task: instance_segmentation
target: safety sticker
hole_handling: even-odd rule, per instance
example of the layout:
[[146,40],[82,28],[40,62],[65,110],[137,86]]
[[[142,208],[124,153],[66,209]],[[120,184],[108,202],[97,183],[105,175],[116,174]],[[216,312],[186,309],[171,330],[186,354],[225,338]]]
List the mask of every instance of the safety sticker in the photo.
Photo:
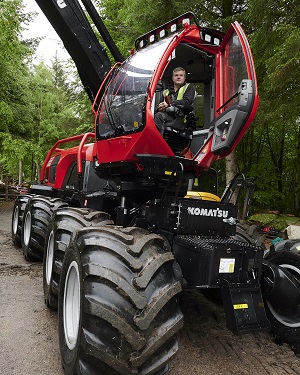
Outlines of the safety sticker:
[[219,273],[232,273],[234,272],[235,262],[235,258],[221,258],[220,261],[219,269]]
[[247,309],[248,308],[248,304],[234,304],[233,307],[235,309]]

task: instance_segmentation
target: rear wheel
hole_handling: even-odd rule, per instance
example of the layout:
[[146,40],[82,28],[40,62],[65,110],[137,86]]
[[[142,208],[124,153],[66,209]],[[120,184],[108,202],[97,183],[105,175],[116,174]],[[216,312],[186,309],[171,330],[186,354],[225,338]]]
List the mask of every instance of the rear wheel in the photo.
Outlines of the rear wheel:
[[45,302],[47,306],[53,309],[57,309],[59,284],[62,265],[66,249],[69,245],[71,235],[84,227],[110,224],[114,223],[109,220],[109,215],[103,212],[96,211],[88,208],[64,208],[55,212],[49,225],[46,239],[46,243],[43,261],[43,285]]
[[137,228],[123,228],[112,226],[106,226],[99,228],[87,228],[80,230],[72,240],[66,252],[62,270],[59,297],[59,335],[62,363],[66,374],[96,374],[115,375],[150,374],[161,375],[167,372],[169,359],[178,351],[177,333],[183,323],[183,317],[179,307],[178,296],[181,290],[180,276],[172,253],[165,251],[163,239],[159,236]]
[[19,195],[16,199],[14,204],[12,220],[12,228],[11,226],[12,238],[13,244],[16,246],[21,247],[21,236],[23,220],[24,212],[26,205],[28,201],[31,197],[31,195],[25,194],[23,195]]
[[[299,294],[298,301],[282,301],[282,306],[276,306],[269,301],[266,293],[265,306],[268,317],[271,323],[271,330],[278,344],[285,342],[288,343],[296,353],[300,353],[300,292]],[[300,249],[300,241],[288,241],[290,240],[278,243],[278,247],[275,246],[274,250],[269,253],[265,259],[283,268],[287,271],[300,283],[300,257],[299,253]],[[295,303],[298,307],[292,309],[292,307]],[[275,281],[269,279],[268,283]]]
[[242,221],[237,224],[236,231],[236,235],[233,237],[238,240],[239,240],[259,246],[265,247],[264,243],[265,239],[265,235],[259,232],[259,229],[257,225],[253,224],[249,224],[244,221]]
[[53,213],[55,211],[59,208],[66,206],[66,204],[60,198],[50,198],[42,196],[32,196],[26,205],[23,220],[21,240],[24,256],[26,260],[42,260],[44,251],[47,229]]

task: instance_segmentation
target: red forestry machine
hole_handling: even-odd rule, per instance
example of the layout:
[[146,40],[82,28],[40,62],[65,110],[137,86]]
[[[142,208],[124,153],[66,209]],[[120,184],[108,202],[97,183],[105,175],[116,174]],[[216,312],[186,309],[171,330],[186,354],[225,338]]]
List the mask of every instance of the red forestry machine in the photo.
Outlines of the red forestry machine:
[[[12,225],[13,244],[21,245],[26,259],[43,259],[43,284],[46,304],[51,308],[58,308],[60,349],[65,374],[144,375],[168,373],[168,362],[178,350],[177,334],[184,322],[178,299],[182,289],[214,293],[221,292],[228,329],[237,334],[269,330],[282,342],[288,342],[295,351],[299,350],[300,332],[300,264],[295,243],[288,242],[264,254],[263,247],[246,233],[238,220],[239,192],[251,190],[253,184],[240,173],[220,197],[202,191],[206,173],[215,160],[226,156],[233,150],[249,127],[257,111],[258,97],[255,70],[248,41],[239,23],[233,22],[226,34],[200,25],[194,14],[187,13],[139,37],[135,43],[135,51],[125,61],[104,26],[102,21],[90,0],[36,0],[64,43],[75,63],[95,115],[94,132],[59,140],[48,153],[41,171],[41,184],[31,186],[29,194],[19,196],[15,203]],[[174,129],[170,123],[161,135],[154,122],[155,109],[172,77],[173,68],[181,66],[186,69],[188,82],[195,86],[197,93],[193,108],[181,108],[187,119],[184,129]],[[117,63],[113,66],[95,34],[97,29]],[[183,156],[188,148],[190,157]]]

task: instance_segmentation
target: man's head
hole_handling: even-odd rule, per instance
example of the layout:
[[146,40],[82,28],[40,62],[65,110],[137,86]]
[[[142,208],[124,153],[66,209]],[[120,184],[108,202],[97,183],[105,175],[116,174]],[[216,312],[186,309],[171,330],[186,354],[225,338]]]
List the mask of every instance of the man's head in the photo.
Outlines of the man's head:
[[184,84],[186,77],[186,73],[185,69],[181,67],[178,67],[173,70],[172,79],[174,83],[175,86],[182,86]]

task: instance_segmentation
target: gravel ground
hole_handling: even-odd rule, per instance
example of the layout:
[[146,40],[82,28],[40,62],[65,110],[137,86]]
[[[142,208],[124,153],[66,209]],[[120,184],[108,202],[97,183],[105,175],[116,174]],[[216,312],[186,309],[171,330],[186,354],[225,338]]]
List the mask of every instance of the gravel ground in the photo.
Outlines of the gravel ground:
[[[47,309],[43,299],[42,276],[42,264],[26,262],[20,249],[12,245],[11,236],[11,226],[12,204],[0,204],[0,333],[0,375],[62,375],[57,332],[57,313]],[[214,304],[201,295],[195,293],[183,294],[182,306],[185,316],[185,325],[180,333],[179,340],[180,349],[176,357],[171,361],[169,375],[223,375],[234,374],[238,375],[255,374],[262,375],[266,374],[275,375],[300,374],[300,360],[290,349],[287,345],[278,346],[274,343],[271,335],[267,333],[250,334],[237,337],[226,329],[222,307]]]

